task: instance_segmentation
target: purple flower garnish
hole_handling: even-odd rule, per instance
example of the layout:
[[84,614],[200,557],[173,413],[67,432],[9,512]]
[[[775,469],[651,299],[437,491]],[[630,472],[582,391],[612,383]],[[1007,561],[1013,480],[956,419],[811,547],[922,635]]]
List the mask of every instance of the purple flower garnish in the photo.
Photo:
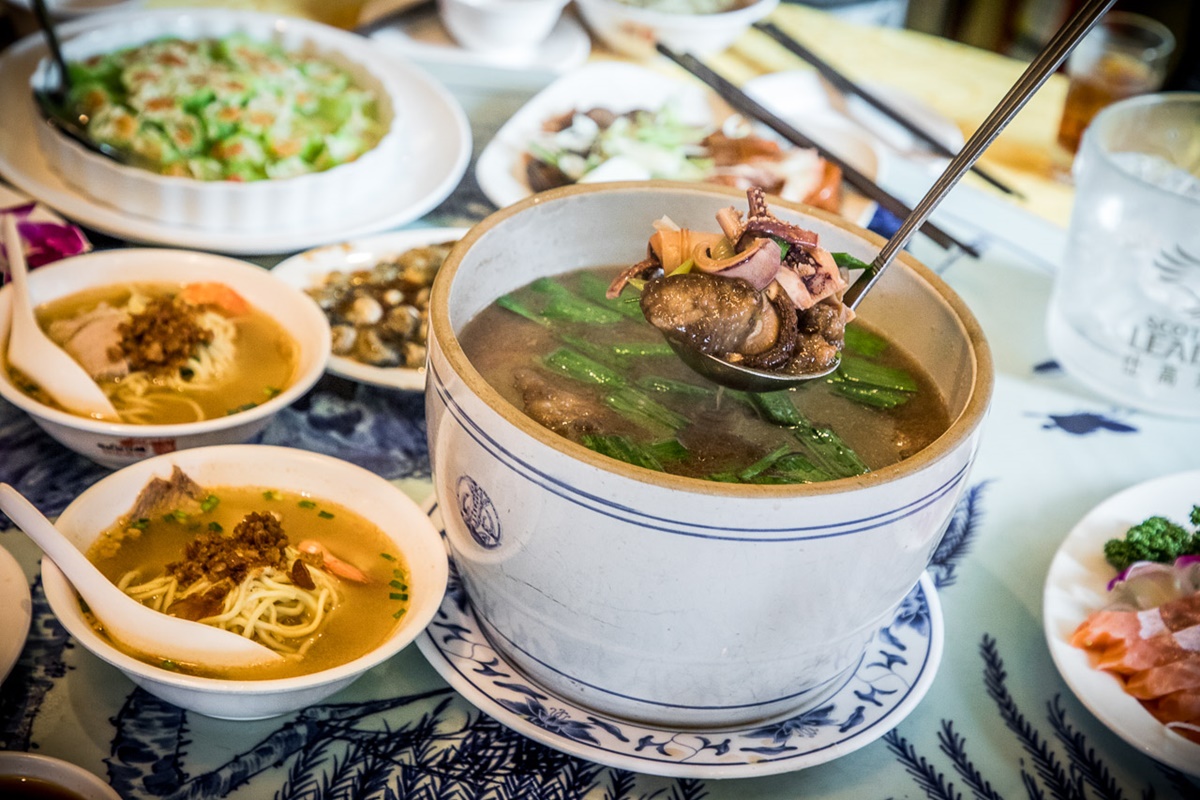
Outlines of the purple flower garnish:
[[[34,268],[70,256],[78,255],[90,250],[90,244],[78,228],[70,224],[46,219],[44,214],[38,219],[33,218],[37,203],[31,202],[22,205],[0,209],[0,213],[15,215],[18,220],[17,225],[18,231],[26,244],[26,260],[29,267]],[[0,242],[0,251],[4,247]],[[7,251],[3,253],[7,260]]]

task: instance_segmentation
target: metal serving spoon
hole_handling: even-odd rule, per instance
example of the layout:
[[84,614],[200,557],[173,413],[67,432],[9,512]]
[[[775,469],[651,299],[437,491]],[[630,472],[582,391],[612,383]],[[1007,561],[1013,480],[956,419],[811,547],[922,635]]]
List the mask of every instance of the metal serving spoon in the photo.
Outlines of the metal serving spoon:
[[104,421],[120,422],[119,415],[101,388],[78,362],[44,333],[35,316],[28,289],[28,277],[23,242],[18,230],[15,214],[5,214],[4,219],[4,241],[12,280],[11,319],[7,355],[8,362],[34,381],[59,404],[71,412]]
[[71,86],[70,75],[53,20],[46,7],[45,0],[33,0],[32,6],[37,20],[58,71],[58,84],[51,86],[35,86],[31,91],[45,121],[73,140],[92,151],[121,163],[133,166],[145,166],[147,161],[134,152],[94,140],[87,132],[86,121],[70,113],[67,102]]
[[[996,137],[1061,63],[1078,42],[1116,0],[1087,0],[1053,37],[956,155],[892,237],[886,242],[870,265],[845,292],[843,302],[852,309],[856,307],[931,213],[979,158]],[[691,368],[716,383],[735,389],[758,392],[782,390],[828,375],[838,367],[837,361],[828,370],[801,374],[780,373],[754,369],[731,363],[717,356],[700,352],[668,340],[684,362]]]
[[261,644],[233,632],[155,611],[127,595],[99,571],[80,550],[19,492],[6,483],[0,483],[0,509],[38,545],[68,579],[113,639],[130,648],[155,657],[219,668],[263,665],[282,661],[282,656]]

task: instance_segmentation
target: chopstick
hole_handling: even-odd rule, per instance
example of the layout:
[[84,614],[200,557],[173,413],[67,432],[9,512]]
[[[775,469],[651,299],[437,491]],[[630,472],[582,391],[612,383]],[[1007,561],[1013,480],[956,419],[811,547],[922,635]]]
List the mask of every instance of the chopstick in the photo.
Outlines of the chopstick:
[[[773,23],[757,22],[754,27],[772,38],[792,53],[811,65],[826,79],[843,93],[854,94],[898,124],[941,156],[954,157],[955,151],[867,90],[852,81],[803,45],[793,39]],[[976,164],[970,169],[981,178],[1003,192],[1024,199],[1023,195],[987,172]]]
[[[902,219],[909,216],[911,209],[854,167],[821,146],[759,103],[730,82],[688,53],[677,53],[660,41],[656,46],[657,50],[709,86],[737,111],[764,124],[796,146],[816,150],[826,159],[842,170],[843,178],[848,184],[883,208]],[[931,223],[926,222],[919,229],[944,248],[957,247],[974,257],[979,257],[979,251],[972,246],[959,241]]]

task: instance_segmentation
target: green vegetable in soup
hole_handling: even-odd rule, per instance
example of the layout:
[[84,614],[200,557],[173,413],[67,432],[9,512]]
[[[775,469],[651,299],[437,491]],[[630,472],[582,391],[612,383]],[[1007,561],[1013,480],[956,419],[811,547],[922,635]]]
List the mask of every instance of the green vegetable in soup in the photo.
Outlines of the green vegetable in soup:
[[581,270],[538,280],[505,295],[469,322],[459,334],[464,350],[481,375],[508,401],[546,427],[605,456],[646,469],[707,480],[761,485],[806,483],[854,476],[899,461],[925,446],[949,426],[949,414],[927,375],[885,338],[856,321],[846,329],[846,368],[797,390],[760,394],[734,391],[709,382],[685,366],[627,295],[611,301],[604,293],[618,269]]

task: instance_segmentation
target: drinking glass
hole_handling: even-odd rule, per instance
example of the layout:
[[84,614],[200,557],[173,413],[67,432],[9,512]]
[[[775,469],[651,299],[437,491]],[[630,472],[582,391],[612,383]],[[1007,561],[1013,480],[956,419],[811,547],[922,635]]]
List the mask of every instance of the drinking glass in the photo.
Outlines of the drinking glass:
[[1130,12],[1109,12],[1077,46],[1068,59],[1066,67],[1069,85],[1057,137],[1056,167],[1065,173],[1069,170],[1085,129],[1101,109],[1124,98],[1156,91],[1163,84],[1168,60],[1176,41],[1167,27],[1151,18]]
[[1200,93],[1167,92],[1126,99],[1101,111],[1085,132],[1074,168],[1076,191],[1065,254],[1057,274],[1048,312],[1047,329],[1051,350],[1068,373],[1096,391],[1129,406],[1167,415],[1200,417]]

